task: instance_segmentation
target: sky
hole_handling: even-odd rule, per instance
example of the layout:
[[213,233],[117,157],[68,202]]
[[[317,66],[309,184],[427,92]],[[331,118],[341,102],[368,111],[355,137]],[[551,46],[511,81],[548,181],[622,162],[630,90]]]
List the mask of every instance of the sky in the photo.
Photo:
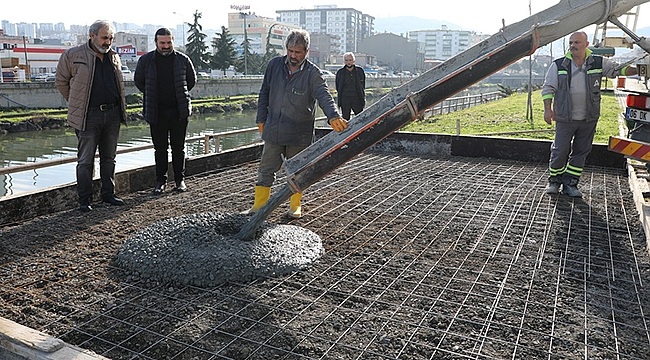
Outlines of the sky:
[[[115,0],[100,3],[75,0],[68,0],[63,3],[41,0],[30,1],[29,11],[1,11],[0,19],[16,23],[20,22],[53,23],[64,22],[68,27],[72,24],[88,25],[98,19],[103,19],[120,23],[151,24],[174,28],[184,22],[193,22],[193,13],[197,10],[203,14],[199,23],[206,29],[219,29],[222,25],[227,27],[227,13],[238,11],[231,9],[231,5],[241,5],[250,6],[249,11],[261,16],[276,18],[276,10],[310,9],[320,5],[335,5],[340,8],[353,8],[376,18],[382,18],[404,16],[413,16],[424,19],[443,20],[459,25],[462,30],[471,30],[487,34],[495,34],[502,25],[501,19],[505,19],[506,25],[519,21],[556,4],[560,0],[508,0],[501,2],[482,0],[462,0],[458,1],[436,0],[425,1],[419,0],[404,0],[395,2],[371,0],[358,0],[352,3],[331,0],[319,1],[302,1],[286,0],[280,1],[258,0],[231,1],[215,0],[190,0],[183,7],[184,1],[157,2],[130,0]],[[650,26],[650,5],[645,4],[641,6],[639,27]],[[642,25],[642,19],[648,19],[646,23]]]

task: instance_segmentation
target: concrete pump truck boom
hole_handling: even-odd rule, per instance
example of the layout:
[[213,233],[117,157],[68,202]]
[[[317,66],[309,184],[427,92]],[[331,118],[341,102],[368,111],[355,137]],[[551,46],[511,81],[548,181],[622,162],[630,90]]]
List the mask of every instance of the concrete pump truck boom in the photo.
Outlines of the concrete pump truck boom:
[[416,118],[427,109],[522,58],[535,52],[538,47],[543,46],[588,26],[615,20],[635,7],[650,0],[561,0],[555,5],[523,20],[504,27],[496,34],[442,63],[390,92],[350,121],[348,128],[341,132],[331,132],[314,143],[295,156],[285,161],[283,167],[287,175],[287,184],[272,196],[266,204],[249,219],[236,236],[241,239],[253,239],[257,229],[271,212],[295,193],[303,191],[352,158],[388,136]]

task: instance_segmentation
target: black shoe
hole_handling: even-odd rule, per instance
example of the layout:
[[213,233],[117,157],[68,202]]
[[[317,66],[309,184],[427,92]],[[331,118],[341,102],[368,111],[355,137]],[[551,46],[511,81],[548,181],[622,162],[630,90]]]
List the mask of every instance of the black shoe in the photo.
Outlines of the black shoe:
[[92,209],[91,205],[87,204],[80,204],[79,206],[79,210],[84,213],[86,213],[92,211]]
[[174,190],[178,192],[183,192],[187,191],[187,188],[184,181],[182,179],[181,181],[176,183],[176,186]]
[[164,192],[166,185],[165,183],[157,183],[157,184],[153,191],[153,194],[158,195],[162,194]]
[[102,201],[109,204],[119,206],[124,205],[124,201],[113,194],[114,195],[111,195],[103,197]]

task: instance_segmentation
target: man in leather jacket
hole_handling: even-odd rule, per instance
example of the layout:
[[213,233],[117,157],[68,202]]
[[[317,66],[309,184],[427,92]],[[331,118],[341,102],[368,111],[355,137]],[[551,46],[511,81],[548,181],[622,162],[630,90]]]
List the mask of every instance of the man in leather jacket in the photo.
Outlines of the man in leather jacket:
[[59,59],[55,79],[55,85],[64,98],[68,101],[68,123],[73,128],[78,139],[78,148],[76,173],[79,210],[83,212],[92,211],[93,189],[93,174],[95,153],[99,148],[101,188],[101,200],[112,205],[124,205],[123,201],[115,195],[115,161],[120,125],[126,122],[125,92],[121,70],[121,62],[119,56],[111,47],[115,30],[112,24],[101,19],[92,24],[89,29],[89,41],[82,45],[66,50]]

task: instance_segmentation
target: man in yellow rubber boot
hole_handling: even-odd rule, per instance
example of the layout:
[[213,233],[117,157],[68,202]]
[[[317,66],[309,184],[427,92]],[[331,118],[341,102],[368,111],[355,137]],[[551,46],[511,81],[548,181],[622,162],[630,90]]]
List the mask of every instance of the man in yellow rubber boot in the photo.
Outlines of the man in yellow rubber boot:
[[[304,30],[293,30],[288,36],[285,43],[287,54],[270,60],[267,66],[258,99],[256,122],[264,143],[255,190],[254,206],[247,212],[254,213],[266,204],[270,196],[270,192],[276,173],[282,166],[282,156],[289,158],[297,154],[312,143],[314,136],[314,125],[317,101],[326,116],[331,127],[336,131],[343,131],[347,126],[347,121],[342,118],[330,93],[326,82],[319,68],[306,58],[309,48],[309,33]],[[288,216],[294,218],[302,217],[301,201],[302,193],[296,193],[291,196]]]

